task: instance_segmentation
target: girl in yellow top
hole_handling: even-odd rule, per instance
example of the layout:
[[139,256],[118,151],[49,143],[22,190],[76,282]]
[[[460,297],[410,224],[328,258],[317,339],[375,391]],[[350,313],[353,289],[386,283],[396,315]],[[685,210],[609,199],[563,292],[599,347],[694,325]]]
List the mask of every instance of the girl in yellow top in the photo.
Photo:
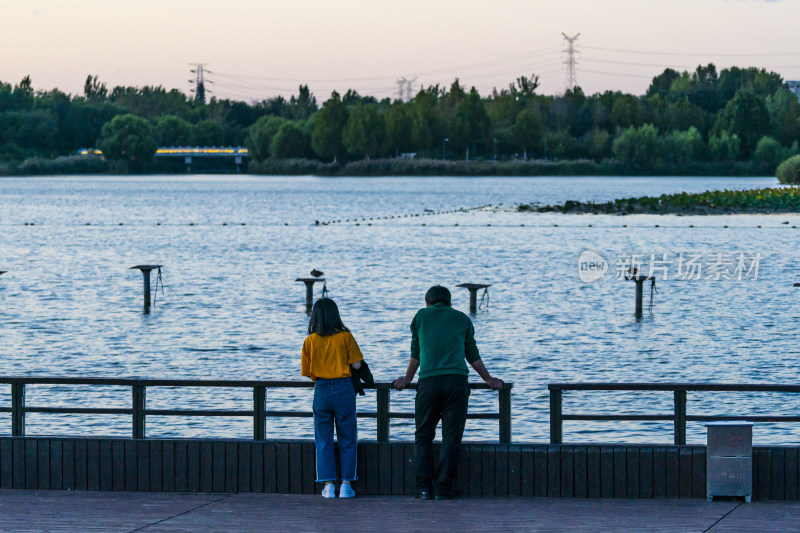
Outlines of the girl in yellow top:
[[339,498],[351,498],[356,495],[349,482],[357,479],[356,471],[357,451],[357,431],[355,393],[351,380],[351,368],[360,368],[363,357],[357,343],[347,327],[343,324],[336,304],[331,298],[320,298],[313,307],[308,328],[308,335],[303,344],[301,363],[302,375],[310,378],[315,383],[313,404],[316,456],[316,481],[326,483],[321,495],[326,498],[336,497],[334,482],[338,480],[334,452],[334,424],[338,442],[342,481]]

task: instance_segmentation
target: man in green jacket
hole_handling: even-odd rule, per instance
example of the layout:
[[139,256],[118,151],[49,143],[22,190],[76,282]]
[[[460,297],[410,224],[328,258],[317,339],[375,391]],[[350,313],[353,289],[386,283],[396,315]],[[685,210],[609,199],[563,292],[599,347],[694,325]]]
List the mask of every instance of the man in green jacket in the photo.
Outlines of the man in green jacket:
[[[473,324],[467,315],[452,308],[450,290],[441,286],[434,286],[428,290],[425,296],[426,307],[418,311],[411,323],[411,355],[406,374],[394,381],[395,388],[400,391],[409,384],[419,369],[419,380],[415,402],[415,468],[418,499],[431,499],[435,493],[435,499],[450,499],[456,496],[455,481],[459,452],[467,415],[469,394],[467,361],[492,390],[501,390],[505,382],[491,376],[483,364],[475,341]],[[432,443],[440,420],[442,421],[442,443],[438,468],[433,467]]]

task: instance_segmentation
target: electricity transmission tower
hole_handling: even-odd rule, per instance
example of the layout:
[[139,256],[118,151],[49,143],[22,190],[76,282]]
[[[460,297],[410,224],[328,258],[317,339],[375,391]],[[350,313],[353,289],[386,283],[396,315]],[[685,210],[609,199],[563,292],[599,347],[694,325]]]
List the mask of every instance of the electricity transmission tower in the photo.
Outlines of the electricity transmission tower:
[[578,52],[575,48],[575,42],[581,33],[579,33],[572,37],[568,37],[566,34],[562,33],[562,35],[567,42],[567,48],[562,51],[567,53],[567,59],[564,64],[567,66],[566,77],[566,86],[567,90],[574,89],[577,83],[576,70],[577,62],[576,55]]
[[413,89],[413,85],[417,78],[416,76],[415,78],[414,78],[410,80],[406,80],[406,102],[410,102],[413,100],[414,96]]
[[404,89],[408,80],[406,80],[404,76],[403,78],[398,79],[397,78],[396,83],[398,86],[398,97],[401,102],[404,102]]
[[195,86],[193,90],[195,102],[206,104],[206,88],[205,86],[206,82],[204,75],[206,73],[212,73],[203,67],[208,64],[202,63],[191,63],[189,64],[195,68],[190,69],[192,73],[196,74],[196,80],[189,80],[189,83],[193,83]]

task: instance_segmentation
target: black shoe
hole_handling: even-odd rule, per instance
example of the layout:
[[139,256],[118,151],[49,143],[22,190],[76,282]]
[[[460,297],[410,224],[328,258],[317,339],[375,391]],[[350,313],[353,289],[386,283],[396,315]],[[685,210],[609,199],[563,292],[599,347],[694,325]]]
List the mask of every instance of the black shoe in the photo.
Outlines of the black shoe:
[[432,495],[431,491],[427,490],[420,490],[416,492],[415,498],[422,500],[430,500],[432,499]]

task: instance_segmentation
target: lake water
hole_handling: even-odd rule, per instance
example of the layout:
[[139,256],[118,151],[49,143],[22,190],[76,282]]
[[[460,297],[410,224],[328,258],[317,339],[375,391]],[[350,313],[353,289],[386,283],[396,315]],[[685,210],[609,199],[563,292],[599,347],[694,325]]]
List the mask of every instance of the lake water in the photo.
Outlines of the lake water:
[[[1,277],[0,374],[166,378],[299,379],[299,354],[307,325],[303,285],[294,281],[316,267],[325,272],[329,289],[380,382],[401,376],[408,362],[409,324],[429,286],[439,283],[452,288],[454,307],[467,311],[468,293],[454,285],[465,282],[490,284],[491,301],[473,317],[478,344],[488,369],[495,375],[513,383],[513,440],[548,441],[548,382],[711,382],[796,383],[800,310],[798,231],[800,215],[674,216],[625,216],[515,213],[510,207],[518,203],[592,200],[713,189],[776,186],[773,178],[346,178],[219,176],[0,178],[0,269],[10,271]],[[677,258],[679,253],[701,257],[707,270],[713,257],[745,257],[759,268],[742,279],[679,279],[672,270],[660,278],[652,312],[639,321],[633,316],[633,284],[615,279],[616,261],[634,255]],[[789,394],[689,394],[689,414],[798,414],[800,399]],[[565,393],[564,413],[671,413],[671,393]],[[672,442],[671,423],[565,423],[564,441]],[[148,408],[251,409],[252,396],[248,390],[176,390],[148,389]],[[129,389],[30,386],[27,405],[128,407]],[[250,419],[149,417],[148,436],[252,436]],[[28,415],[27,434],[130,434],[129,417]],[[150,315],[141,314],[141,274],[128,266],[162,263],[165,288]],[[756,442],[795,443],[800,439],[800,424],[756,425]],[[578,257],[591,249],[611,265],[606,278],[588,284],[579,278]],[[310,409],[311,389],[267,394],[269,409]],[[311,419],[270,420],[269,437],[313,437]],[[467,440],[496,440],[497,422],[469,421]],[[471,410],[495,410],[493,392],[473,392]],[[392,411],[413,410],[413,392],[392,392]],[[411,420],[393,421],[392,438],[412,438]],[[704,443],[704,426],[690,423],[688,441]],[[374,421],[362,420],[361,437],[374,438]],[[359,399],[360,410],[374,410],[374,393]],[[0,416],[0,433],[9,433],[8,415]],[[8,394],[1,394],[0,405],[8,405]]]

